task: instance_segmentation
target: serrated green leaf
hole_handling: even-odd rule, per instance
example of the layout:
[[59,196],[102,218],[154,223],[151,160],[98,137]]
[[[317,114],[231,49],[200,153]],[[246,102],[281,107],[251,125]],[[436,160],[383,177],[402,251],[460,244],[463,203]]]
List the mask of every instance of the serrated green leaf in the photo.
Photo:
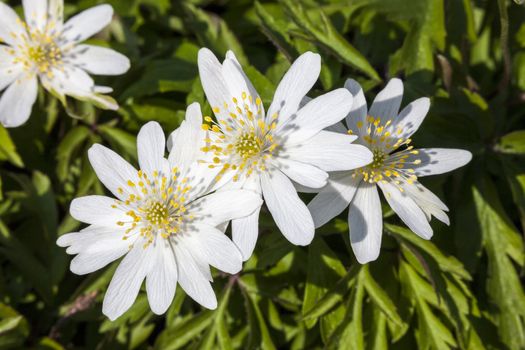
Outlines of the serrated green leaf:
[[476,208],[482,231],[484,247],[487,253],[488,261],[488,267],[487,292],[493,303],[497,304],[497,311],[494,311],[502,340],[512,349],[518,349],[525,344],[525,294],[519,277],[510,259],[509,254],[511,247],[522,239],[511,239],[518,234],[508,219],[504,215],[495,188],[488,179],[481,179],[476,187],[472,188]]
[[430,285],[419,276],[416,272],[409,264],[402,262],[400,266],[400,278],[403,283],[404,291],[409,299],[415,304],[416,311],[418,318],[418,329],[415,335],[420,349],[426,349],[446,350],[451,349],[457,345],[456,341],[450,331],[433,311],[428,304],[428,298]]
[[183,19],[192,29],[197,36],[202,46],[210,48],[213,51],[224,56],[227,50],[232,50],[241,64],[244,65],[249,64],[242,46],[239,42],[235,35],[224,21],[219,17],[206,12],[188,3],[183,3],[182,7],[185,15]]
[[155,342],[154,349],[172,350],[181,348],[204,331],[213,321],[213,312],[206,310],[188,318],[183,322],[171,328],[163,330]]
[[355,282],[355,279],[361,269],[357,265],[353,265],[348,271],[344,277],[342,278],[331,288],[314,304],[311,307],[307,313],[303,315],[303,320],[316,319],[328,312],[342,301],[344,296]]
[[301,4],[290,0],[280,0],[287,9],[293,21],[299,27],[308,35],[319,44],[327,49],[340,60],[365,74],[373,80],[381,80],[378,74],[365,57],[343,37],[340,35],[330,20],[323,12],[319,12],[321,18],[321,22],[313,21],[309,18]]
[[390,232],[399,237],[403,240],[412,244],[431,256],[443,270],[456,274],[465,279],[470,280],[471,277],[459,260],[452,256],[445,256],[442,251],[439,250],[437,246],[430,241],[424,240],[419,237],[409,230],[395,225],[385,224],[385,229]]
[[[321,239],[313,241],[309,248],[308,269],[302,311],[303,315],[308,314],[317,302],[344,276],[346,272],[344,267],[335,254]],[[317,318],[310,318],[305,321],[307,328],[311,328],[316,322]]]
[[367,266],[362,268],[362,279],[366,292],[379,309],[391,320],[395,323],[400,326],[404,326],[405,322],[401,318],[394,303],[388,295],[374,279],[371,274]]

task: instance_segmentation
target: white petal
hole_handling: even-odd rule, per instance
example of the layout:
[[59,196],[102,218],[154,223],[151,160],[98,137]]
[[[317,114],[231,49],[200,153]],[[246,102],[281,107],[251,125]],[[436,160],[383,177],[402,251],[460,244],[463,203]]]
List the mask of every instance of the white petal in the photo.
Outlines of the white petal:
[[355,169],[362,167],[372,162],[373,156],[371,152],[367,147],[361,145],[357,145],[350,143],[357,137],[328,131],[321,131],[316,135],[300,144],[290,147],[285,150],[284,155],[294,160],[314,165],[326,171],[339,171]]
[[345,89],[337,89],[313,99],[288,120],[288,123],[277,127],[276,132],[285,137],[285,141],[288,145],[300,143],[314,136],[323,129],[336,123],[343,119],[348,113],[352,105],[352,95]]
[[197,161],[204,141],[204,132],[202,129],[202,115],[199,103],[194,103],[188,106],[185,119],[181,124],[176,133],[173,133],[171,137],[172,145],[169,156],[170,166],[179,168],[183,172],[193,163]]
[[[232,237],[233,241],[237,246],[241,252],[244,261],[248,260],[252,254],[258,237],[258,229],[260,206],[250,215],[246,217],[232,220]],[[252,175],[242,184],[240,180],[236,182],[232,181],[224,187],[235,188],[240,182],[241,184],[240,188],[255,192],[262,196],[262,190],[259,176]]]
[[345,83],[344,87],[353,95],[353,104],[349,114],[347,115],[346,119],[347,125],[349,130],[352,130],[354,134],[359,134],[357,123],[361,122],[363,126],[366,126],[367,108],[367,104],[362,87],[360,85],[358,82],[352,79],[348,79]]
[[267,118],[272,118],[274,114],[278,114],[278,126],[287,123],[289,118],[299,110],[299,106],[303,98],[313,86],[317,80],[319,76],[321,68],[321,59],[320,55],[310,52],[306,52],[299,57],[292,65],[279,84],[273,98],[272,103],[268,111]]
[[4,42],[12,46],[16,46],[19,42],[23,41],[23,38],[27,38],[27,33],[22,24],[23,23],[13,9],[3,2],[0,2],[0,42]]
[[71,260],[70,270],[77,275],[83,275],[91,273],[104,267],[120,258],[129,251],[129,245],[133,243],[133,240],[123,240],[124,232],[106,228],[93,228],[88,231],[82,231],[77,233],[87,237],[70,237],[66,239],[75,240],[67,250],[67,254],[79,254]]
[[315,166],[288,158],[279,157],[273,161],[274,166],[278,167],[282,172],[292,180],[304,186],[312,188],[320,188],[326,185],[328,175],[326,172]]
[[262,205],[263,202],[260,194],[247,190],[228,190],[216,192],[203,197],[190,204],[187,208],[188,212],[195,216],[195,221],[212,226],[216,226],[222,223],[247,216],[251,214]]
[[[67,95],[80,100],[89,101],[94,103],[101,108],[114,110],[118,109],[118,105],[112,98],[98,94],[101,91],[100,87],[96,87],[93,80],[86,72],[81,69],[71,65],[67,65],[60,69],[54,69],[52,79],[45,76],[40,77],[45,88],[61,95]],[[107,90],[107,88],[102,88],[102,91]]]
[[393,121],[393,123],[386,129],[392,134],[395,139],[401,139],[399,138],[407,139],[415,133],[419,128],[430,108],[430,101],[428,98],[424,97],[416,100],[407,105]]
[[113,9],[110,5],[104,4],[93,7],[82,12],[68,20],[64,25],[63,30],[63,35],[68,41],[63,45],[68,45],[72,43],[77,43],[85,40],[97,33],[107,26],[111,22],[113,15]]
[[146,278],[146,288],[148,300],[151,308],[154,313],[160,315],[165,313],[173,300],[175,294],[178,276],[177,267],[174,254],[169,242],[158,238],[154,248],[156,250],[152,268],[151,269]]
[[140,129],[137,138],[137,144],[138,158],[140,169],[144,171],[149,176],[153,175],[154,171],[162,171],[164,166],[165,138],[164,133],[160,125],[156,122],[149,122]]
[[242,267],[242,256],[239,250],[236,246],[225,234],[214,227],[206,225],[196,224],[194,227],[196,231],[192,236],[197,244],[191,246],[192,251],[196,249],[203,253],[203,255],[207,263],[221,271],[232,274],[238,273]]
[[352,177],[352,175],[347,173],[331,175],[327,185],[319,193],[307,206],[310,211],[316,227],[321,227],[332,219],[340,214],[350,203],[361,180],[361,177]]
[[[240,64],[232,51],[228,51],[222,67],[222,72],[230,93],[240,101],[242,100],[243,92],[248,96],[245,101],[244,102],[251,106],[251,111],[256,111],[258,106],[257,106],[256,102],[259,97],[257,92],[243,70]],[[265,115],[262,103],[259,106],[262,110],[261,114]],[[251,102],[249,98],[247,98],[251,95]]]
[[125,211],[120,208],[114,208],[111,206],[116,204],[116,200],[108,197],[96,195],[92,195],[74,199],[71,204],[70,209],[70,213],[76,220],[93,225],[98,225],[108,227],[118,228],[117,221],[126,222],[132,220],[131,216],[127,216]]
[[380,118],[384,121],[390,120],[394,121],[398,114],[402,99],[403,95],[403,84],[400,79],[394,78],[389,81],[387,85],[376,97],[373,102],[369,112],[369,115],[375,118]]
[[69,65],[60,70],[56,69],[53,72],[53,77],[49,81],[46,77],[43,81],[46,87],[46,88],[56,90],[58,93],[73,96],[83,97],[91,94],[95,85],[93,80],[86,72],[79,68]]
[[173,147],[173,140],[177,138],[178,136],[179,128],[178,128],[174,130],[173,130],[169,136],[168,137],[167,142],[166,140],[166,145],[168,152],[172,152],[171,151]]
[[63,0],[48,0],[48,19],[49,25],[51,30],[55,30],[57,32],[61,32],[63,27],[63,17],[64,7]]
[[232,220],[232,237],[233,241],[236,245],[242,254],[243,262],[249,259],[253,253],[257,241],[258,235],[258,231],[260,208],[258,208],[250,215],[246,217],[240,219],[236,219]]
[[14,63],[15,58],[11,53],[11,48],[7,46],[0,45],[0,91],[4,90],[8,86],[21,76],[23,72],[23,66],[18,63]]
[[113,321],[119,317],[130,308],[137,296],[142,283],[152,266],[153,259],[155,256],[153,247],[151,245],[144,249],[143,244],[135,244],[119,265],[110,283],[103,302],[102,311],[109,319]]
[[21,77],[10,85],[5,91],[0,99],[0,121],[4,127],[17,127],[25,123],[30,117],[33,105],[37,98],[38,86],[36,77],[28,78]]
[[77,254],[85,250],[90,246],[97,243],[102,240],[119,239],[121,242],[125,232],[123,228],[117,229],[111,227],[89,226],[79,232],[75,232],[62,235],[57,239],[57,245],[61,247],[69,247],[66,251],[67,254]]
[[388,203],[404,223],[415,233],[419,236],[427,240],[431,238],[433,234],[432,228],[430,226],[424,213],[418,205],[404,191],[403,193],[394,185],[387,182],[380,182],[379,185],[383,192]]
[[321,188],[311,188],[292,181],[295,188],[298,193],[314,193],[316,194],[320,192],[321,190]]
[[227,119],[229,111],[223,107],[224,103],[232,103],[232,96],[229,90],[228,84],[225,81],[222,72],[222,66],[213,53],[208,48],[203,48],[199,50],[198,57],[198,62],[199,74],[204,91],[211,106],[218,109],[214,111],[217,119]]
[[93,88],[93,90],[95,93],[106,94],[113,92],[113,88],[104,86],[99,86],[95,85]]
[[90,45],[77,45],[73,51],[66,56],[66,59],[71,63],[92,74],[99,75],[118,75],[126,73],[130,67],[130,62],[127,57],[112,49]]
[[46,26],[47,20],[47,0],[23,0],[22,2],[24,11],[25,21],[29,26],[33,30],[40,30],[42,33]]
[[217,299],[209,281],[205,277],[199,268],[194,258],[185,245],[178,244],[174,246],[178,270],[179,283],[182,288],[190,297],[203,306],[209,309],[216,309],[217,305]]
[[343,134],[349,135],[347,133],[347,131],[348,131],[346,127],[342,122],[339,122],[335,124],[327,127],[327,128],[324,129],[327,131]]
[[276,170],[271,173],[265,172],[261,174],[261,182],[263,195],[268,208],[272,215],[277,225],[285,237],[292,243],[296,245],[308,245],[312,240],[314,236],[314,226],[312,217],[306,206],[299,197],[291,181],[279,170]]
[[[91,164],[100,181],[118,198],[122,200],[126,200],[129,193],[138,194],[136,190],[128,185],[128,181],[132,181],[134,184],[138,184],[138,174],[136,169],[115,152],[99,144],[94,144],[88,151],[88,156]],[[120,187],[123,191],[118,191]]]
[[436,175],[446,173],[452,171],[469,163],[472,158],[472,154],[468,151],[459,149],[430,148],[428,149],[419,149],[417,155],[411,155],[410,160],[417,159],[421,160],[421,164],[414,166],[417,176],[421,177],[422,176]]
[[421,184],[417,182],[412,186],[408,185],[403,187],[407,193],[425,213],[429,222],[432,216],[436,217],[439,220],[448,225],[450,224],[449,219],[445,211],[448,211],[448,207],[433,193]]
[[380,198],[375,184],[372,184],[362,181],[350,205],[348,219],[351,245],[354,253],[359,263],[364,264],[376,260],[379,255],[381,245],[383,221]]

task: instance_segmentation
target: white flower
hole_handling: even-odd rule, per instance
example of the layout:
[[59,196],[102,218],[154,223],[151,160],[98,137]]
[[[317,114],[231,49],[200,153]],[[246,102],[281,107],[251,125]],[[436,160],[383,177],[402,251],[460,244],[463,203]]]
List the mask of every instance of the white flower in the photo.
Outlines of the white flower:
[[[352,109],[346,119],[349,134],[355,134],[359,136],[358,142],[366,146],[373,152],[374,158],[370,165],[350,172],[332,173],[328,184],[308,205],[318,228],[350,206],[348,218],[351,244],[357,259],[360,263],[366,263],[377,259],[380,250],[382,234],[382,218],[381,205],[376,185],[380,187],[388,203],[401,219],[411,230],[424,239],[430,239],[433,233],[429,222],[432,216],[449,225],[446,205],[435,195],[418,182],[418,177],[440,174],[451,171],[468,163],[472,157],[470,152],[457,149],[413,149],[410,137],[419,128],[429,109],[430,103],[429,98],[421,98],[411,103],[398,114],[403,94],[403,82],[398,79],[392,79],[384,89],[376,97],[369,112],[362,88],[353,80],[348,80],[344,86],[354,95],[354,103]],[[341,132],[347,132],[346,128],[340,123]]]
[[0,123],[7,127],[17,127],[26,122],[30,115],[32,107],[37,97],[38,81],[49,91],[65,102],[65,95],[92,102],[103,108],[117,109],[118,105],[113,99],[101,94],[112,92],[110,87],[96,86],[88,73],[99,75],[117,75],[125,73],[131,65],[126,57],[108,48],[78,44],[101,30],[109,24],[114,13],[111,5],[100,5],[87,10],[75,16],[63,24],[63,0],[23,0],[25,18],[24,23],[6,3],[0,3],[0,41],[7,45],[0,45],[0,91],[5,90],[0,100]]
[[[209,49],[201,49],[198,58],[200,76],[205,93],[217,120],[215,124],[209,116],[204,118],[209,124],[203,125],[209,132],[206,140],[208,144],[202,149],[210,155],[209,168],[220,168],[224,181],[231,179],[224,188],[244,188],[261,193],[279,229],[290,242],[297,245],[308,245],[313,238],[315,229],[311,215],[299,197],[293,183],[312,188],[320,188],[325,185],[328,177],[327,171],[350,170],[370,163],[372,156],[366,147],[350,144],[356,137],[322,130],[340,121],[350,110],[353,96],[345,89],[339,89],[316,98],[301,107],[301,102],[318,78],[321,66],[319,55],[308,52],[299,57],[290,68],[276,90],[273,102],[266,114],[260,98],[232,52],[228,52],[222,65]],[[249,217],[232,221],[232,239],[239,247],[245,260],[251,256],[258,236],[258,210]]]
[[[246,190],[234,190],[208,194],[209,181],[200,174],[209,170],[197,163],[187,154],[182,152],[165,160],[164,155],[165,140],[163,132],[157,123],[151,121],[141,129],[137,141],[140,170],[136,169],[114,152],[100,145],[94,145],[89,151],[89,159],[98,177],[117,199],[101,196],[89,196],[76,199],[72,202],[70,212],[74,218],[90,225],[87,229],[61,236],[56,243],[60,246],[67,247],[67,254],[78,254],[71,262],[71,271],[80,275],[93,272],[124,256],[115,273],[106,293],[103,304],[103,313],[113,320],[123,314],[134,302],[144,279],[150,307],[154,313],[161,314],[166,311],[174,297],[177,281],[188,295],[206,308],[215,309],[218,303],[210,283],[212,279],[209,264],[224,272],[235,274],[242,268],[242,256],[235,244],[216,227],[232,219],[249,215],[261,207],[262,201],[257,194]],[[188,117],[201,125],[202,119],[198,103],[188,107]],[[175,134],[174,141],[175,146],[180,143]]]

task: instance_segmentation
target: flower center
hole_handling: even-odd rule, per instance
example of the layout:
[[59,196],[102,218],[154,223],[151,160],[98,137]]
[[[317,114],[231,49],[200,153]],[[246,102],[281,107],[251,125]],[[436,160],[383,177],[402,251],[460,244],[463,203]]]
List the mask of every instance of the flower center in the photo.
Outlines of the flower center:
[[[418,180],[413,166],[421,163],[421,159],[414,159],[418,153],[411,144],[411,139],[402,137],[403,129],[398,127],[395,131],[391,126],[391,121],[389,120],[382,124],[381,119],[368,116],[366,120],[366,124],[360,121],[356,125],[359,130],[359,134],[364,143],[373,152],[373,159],[371,164],[354,171],[353,176],[361,175],[365,182],[374,183],[390,180],[402,191],[401,182],[411,184]],[[349,130],[348,134],[354,134],[354,130]]]
[[207,145],[200,150],[213,155],[213,161],[200,161],[208,164],[209,168],[222,167],[219,177],[226,171],[236,171],[232,181],[238,181],[241,175],[248,177],[255,171],[266,171],[266,159],[272,157],[278,145],[273,136],[277,123],[278,114],[274,114],[270,120],[266,120],[260,98],[255,98],[242,91],[240,98],[232,97],[231,102],[225,101],[222,106],[213,106],[212,110],[218,119],[216,123],[208,116],[204,118],[203,130],[208,130]]
[[235,148],[238,154],[244,159],[249,158],[257,154],[261,151],[261,147],[263,142],[256,136],[254,132],[245,133],[240,136],[235,144]]
[[118,221],[117,225],[127,227],[123,239],[126,240],[131,235],[138,233],[146,240],[145,248],[152,243],[157,235],[164,239],[168,239],[179,232],[182,224],[193,219],[192,215],[187,215],[187,194],[192,188],[187,184],[188,178],[179,179],[180,175],[177,168],[173,168],[171,175],[165,175],[158,171],[154,171],[150,176],[140,170],[138,174],[138,183],[128,179],[126,189],[118,188],[119,194],[128,193],[127,198],[123,201],[116,200],[113,208],[125,207],[129,221]]
[[167,221],[168,219],[168,208],[164,203],[160,202],[153,202],[145,211],[145,216],[147,221],[152,224],[157,226]]
[[33,63],[37,70],[41,74],[52,74],[51,69],[61,64],[62,62],[62,52],[56,41],[57,37],[38,31],[30,33],[30,40],[26,45],[26,52],[27,60]]
[[[61,34],[54,30],[54,24],[49,22],[45,29],[33,29],[24,22],[20,21],[20,23],[26,30],[28,34],[24,34],[20,37],[21,43],[16,49],[12,48],[9,52],[14,59],[14,63],[21,63],[25,71],[45,75],[49,78],[53,78],[53,69],[61,66],[63,62],[64,50],[58,44]],[[16,37],[16,34],[11,34]]]
[[60,48],[50,38],[50,41],[41,43],[37,46],[32,46],[27,49],[27,56],[30,61],[35,65],[40,73],[47,73],[53,67],[57,65],[62,61],[62,54]]
[[372,149],[373,156],[373,160],[369,167],[373,169],[377,169],[382,167],[387,157],[387,154],[381,149],[374,149],[373,151]]

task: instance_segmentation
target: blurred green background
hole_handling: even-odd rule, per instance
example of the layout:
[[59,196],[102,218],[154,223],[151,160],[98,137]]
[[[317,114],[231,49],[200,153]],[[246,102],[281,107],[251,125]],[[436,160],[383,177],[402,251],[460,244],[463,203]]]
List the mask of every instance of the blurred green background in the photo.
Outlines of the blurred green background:
[[[113,87],[121,108],[118,112],[108,112],[71,100],[67,111],[51,96],[42,91],[29,122],[21,128],[0,131],[0,349],[338,349],[525,349],[524,246],[525,206],[525,7],[514,0],[334,0],[314,1],[110,0],[116,14],[112,25],[89,42],[110,46],[132,58],[132,68],[126,76],[96,80]],[[451,227],[432,221],[436,236],[428,243],[407,230],[386,206],[382,253],[378,261],[360,267],[350,251],[345,213],[318,231],[310,247],[295,247],[283,238],[264,209],[261,219],[261,236],[254,254],[238,277],[214,273],[219,309],[207,312],[178,290],[166,316],[154,316],[149,310],[145,293],[141,293],[133,307],[114,323],[101,314],[101,301],[116,264],[87,276],[75,276],[68,269],[70,258],[54,244],[58,235],[80,228],[68,214],[69,204],[74,197],[105,192],[87,161],[87,148],[99,141],[136,163],[135,134],[148,120],[159,120],[167,134],[179,125],[189,102],[206,103],[197,73],[197,50],[204,45],[222,57],[228,48],[234,50],[267,106],[277,83],[295,58],[307,49],[322,54],[324,68],[311,96],[339,87],[350,77],[357,79],[366,89],[369,102],[391,76],[405,79],[405,103],[422,96],[432,97],[431,111],[413,143],[421,147],[455,147],[471,150],[475,159],[466,167],[447,175],[422,180],[450,206]],[[101,2],[94,0],[66,1],[66,17]],[[19,0],[8,2],[21,11]]]

